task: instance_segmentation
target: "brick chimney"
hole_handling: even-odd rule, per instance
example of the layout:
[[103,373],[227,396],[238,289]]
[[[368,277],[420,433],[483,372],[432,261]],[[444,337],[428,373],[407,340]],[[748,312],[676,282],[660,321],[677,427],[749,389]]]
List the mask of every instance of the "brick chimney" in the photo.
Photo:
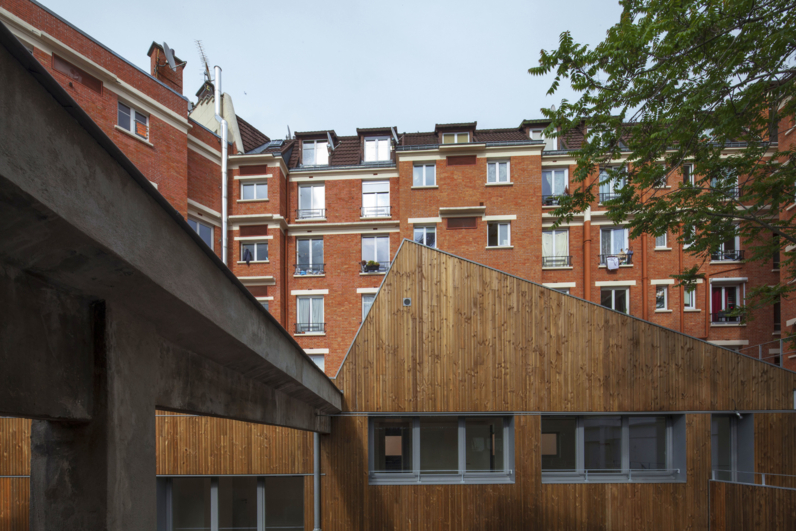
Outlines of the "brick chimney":
[[164,49],[160,44],[153,42],[149,48],[148,55],[150,57],[151,75],[171,88],[182,94],[183,92],[183,71],[186,63],[176,57],[176,53],[172,48],[172,53],[174,53],[174,59],[177,66],[176,71],[172,70],[168,63]]

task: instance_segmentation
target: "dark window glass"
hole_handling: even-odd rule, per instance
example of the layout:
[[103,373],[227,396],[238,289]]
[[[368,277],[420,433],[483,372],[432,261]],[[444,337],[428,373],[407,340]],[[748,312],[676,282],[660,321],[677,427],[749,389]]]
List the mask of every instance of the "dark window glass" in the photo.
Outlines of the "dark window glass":
[[127,131],[131,130],[131,109],[123,104],[118,102],[118,125]]
[[458,418],[432,417],[420,419],[420,474],[457,474],[459,469],[458,462]]
[[[296,529],[300,530],[304,529],[304,478],[300,476],[287,476],[283,477],[265,477],[265,531],[274,530]],[[257,529],[255,524],[251,529]]]
[[713,415],[712,420],[711,448],[712,450],[712,465],[714,470],[716,470],[716,479],[720,480],[729,481],[733,481],[731,420],[729,416]]
[[210,505],[211,489],[211,478],[173,478],[172,483],[172,531],[198,531],[211,529]]
[[466,447],[466,472],[491,472],[504,470],[503,427],[503,418],[473,419],[468,418],[465,422],[466,437],[465,441]]
[[583,418],[584,434],[584,465],[587,470],[598,472],[605,472],[620,471],[622,466],[621,459],[622,452],[621,447],[622,419],[618,416],[613,417],[587,417]]
[[218,507],[219,531],[250,529],[257,529],[257,478],[251,476],[225,477],[221,476],[219,480],[218,495]]
[[382,419],[374,421],[374,472],[412,472],[412,419],[398,418],[396,419]]
[[547,470],[575,470],[577,466],[576,461],[576,454],[577,448],[576,437],[577,419],[573,417],[542,417],[541,423],[542,429],[542,469]]
[[666,443],[666,418],[661,416],[647,417],[640,417],[630,416],[629,421],[629,448],[630,469],[639,469],[662,470],[667,468]]

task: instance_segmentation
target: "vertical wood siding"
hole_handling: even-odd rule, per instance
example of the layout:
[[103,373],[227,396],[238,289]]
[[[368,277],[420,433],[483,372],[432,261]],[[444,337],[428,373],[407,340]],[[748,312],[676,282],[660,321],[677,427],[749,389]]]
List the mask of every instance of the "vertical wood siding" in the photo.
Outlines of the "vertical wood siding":
[[718,482],[710,482],[710,531],[782,530],[787,531],[796,530],[796,490],[741,484]]

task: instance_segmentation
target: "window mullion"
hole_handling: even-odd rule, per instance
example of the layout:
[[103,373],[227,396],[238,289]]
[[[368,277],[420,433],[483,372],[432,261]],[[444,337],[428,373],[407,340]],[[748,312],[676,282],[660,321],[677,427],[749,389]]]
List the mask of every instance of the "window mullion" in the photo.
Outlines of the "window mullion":
[[413,473],[415,474],[417,482],[420,482],[420,421],[419,417],[414,417],[413,420],[412,444],[413,450],[412,454],[413,458]]
[[465,454],[466,450],[466,426],[464,417],[458,417],[458,463],[459,473],[462,477],[462,482],[464,482],[464,475],[466,471],[466,458]]
[[260,477],[257,481],[257,515],[256,519],[257,525],[257,531],[265,531],[265,477]]
[[576,432],[576,467],[578,474],[584,474],[585,456],[585,446],[584,435],[583,416],[577,417]]
[[630,469],[629,446],[629,416],[622,416],[622,438],[621,445],[622,449],[621,456],[622,462],[621,464],[623,473],[629,473]]
[[211,480],[210,507],[210,519],[211,531],[219,531],[219,494],[218,496],[219,481],[219,477],[212,477]]

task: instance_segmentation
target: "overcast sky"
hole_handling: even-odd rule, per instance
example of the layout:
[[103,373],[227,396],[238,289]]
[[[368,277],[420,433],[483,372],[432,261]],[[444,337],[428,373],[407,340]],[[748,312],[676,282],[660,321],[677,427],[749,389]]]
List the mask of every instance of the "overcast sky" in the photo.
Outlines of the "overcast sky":
[[540,50],[556,48],[561,31],[570,30],[576,41],[597,44],[622,12],[617,0],[519,1],[357,1],[149,0],[40,0],[43,4],[126,59],[149,72],[148,48],[152,41],[167,42],[187,64],[184,76],[184,92],[191,100],[204,79],[195,40],[201,40],[211,65],[223,67],[223,89],[232,96],[236,112],[272,138],[284,138],[287,125],[294,131],[333,129],[340,135],[354,134],[357,127],[396,126],[399,132],[430,131],[436,123],[478,121],[479,128],[514,127],[524,119],[541,117],[540,109],[574,96],[570,91],[559,91],[553,98],[545,95],[552,79],[532,77],[526,71],[537,63]]

